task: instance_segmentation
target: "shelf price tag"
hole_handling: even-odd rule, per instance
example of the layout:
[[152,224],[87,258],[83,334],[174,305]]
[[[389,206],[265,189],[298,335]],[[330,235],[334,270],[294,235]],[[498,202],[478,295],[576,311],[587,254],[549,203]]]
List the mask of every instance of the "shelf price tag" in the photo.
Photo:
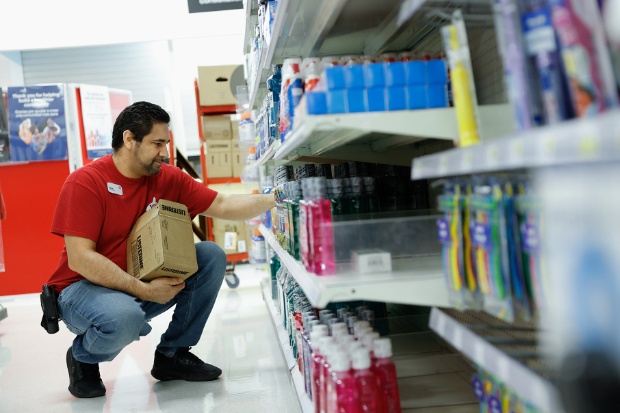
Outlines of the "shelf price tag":
[[555,134],[545,133],[540,136],[539,144],[538,149],[538,158],[541,164],[546,165],[551,163],[556,160],[557,148],[557,140]]
[[500,162],[500,152],[498,144],[492,143],[487,146],[486,151],[486,166],[490,169],[494,169],[498,167]]
[[581,160],[595,160],[600,158],[601,150],[601,140],[600,131],[592,125],[588,125],[587,127],[584,127],[579,131],[577,141],[577,157]]
[[465,148],[467,149],[463,149],[463,151],[461,154],[461,172],[468,172],[472,170],[474,165],[473,160],[473,150],[469,148]]
[[521,166],[524,164],[525,156],[525,146],[524,142],[520,139],[513,139],[509,144],[508,162],[516,166]]

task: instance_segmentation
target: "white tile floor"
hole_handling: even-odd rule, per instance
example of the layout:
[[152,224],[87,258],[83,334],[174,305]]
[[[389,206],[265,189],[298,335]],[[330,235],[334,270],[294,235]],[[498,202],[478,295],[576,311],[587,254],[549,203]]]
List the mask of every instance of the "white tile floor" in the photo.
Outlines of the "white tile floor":
[[48,335],[39,325],[41,313],[37,294],[5,297],[0,297],[0,301],[8,310],[8,317],[0,322],[0,413],[60,412],[176,412],[196,413],[200,412],[237,413],[276,411],[288,413],[301,412],[267,309],[260,292],[260,279],[268,274],[266,269],[251,265],[238,265],[236,271],[241,281],[238,288],[230,289],[224,284],[200,342],[193,350],[202,359],[220,367],[223,371],[222,377],[215,382],[193,383],[180,381],[158,382],[150,375],[155,347],[170,319],[168,312],[152,321],[153,331],[147,336],[129,346],[113,361],[100,366],[103,381],[107,389],[107,396],[94,399],[76,399],[67,391],[68,381],[65,354],[74,336],[63,326],[57,335]]

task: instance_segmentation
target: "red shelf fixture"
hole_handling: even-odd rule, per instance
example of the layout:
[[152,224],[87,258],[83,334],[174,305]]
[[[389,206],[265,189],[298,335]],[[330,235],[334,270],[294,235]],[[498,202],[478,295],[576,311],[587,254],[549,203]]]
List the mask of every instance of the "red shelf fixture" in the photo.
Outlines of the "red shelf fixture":
[[[201,170],[203,181],[206,186],[217,184],[239,183],[241,181],[239,177],[208,178],[208,173],[206,164],[205,141],[202,120],[202,116],[208,116],[232,114],[236,114],[236,105],[201,106],[200,101],[200,93],[197,79],[195,79],[194,84],[197,113],[198,129],[200,141],[200,158]],[[250,258],[247,252],[245,253],[227,254],[227,262],[235,262],[246,261]],[[213,230],[213,220],[208,216],[207,223],[208,241],[214,241]]]

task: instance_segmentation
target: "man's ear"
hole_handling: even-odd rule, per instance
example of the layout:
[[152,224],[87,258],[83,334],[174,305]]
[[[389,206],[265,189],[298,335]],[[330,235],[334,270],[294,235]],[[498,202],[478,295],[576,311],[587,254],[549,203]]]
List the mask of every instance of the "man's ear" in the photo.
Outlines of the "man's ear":
[[129,130],[125,130],[123,133],[123,138],[124,146],[128,149],[132,149],[133,145],[135,142],[133,133]]

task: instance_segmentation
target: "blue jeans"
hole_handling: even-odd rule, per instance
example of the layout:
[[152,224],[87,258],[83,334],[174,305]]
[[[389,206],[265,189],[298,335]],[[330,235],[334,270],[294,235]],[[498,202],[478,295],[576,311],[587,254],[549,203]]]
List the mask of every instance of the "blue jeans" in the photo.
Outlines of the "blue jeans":
[[167,304],[161,304],[141,300],[122,292],[97,285],[87,280],[82,280],[63,289],[58,300],[58,308],[64,322],[70,331],[77,335],[72,344],[73,355],[78,361],[86,363],[97,363],[114,359],[124,347],[149,333],[152,328],[148,323],[153,317],[162,314],[176,304],[171,322],[156,349],[168,356],[173,356],[177,349],[197,345],[222,284],[226,268],[226,255],[218,245],[212,242],[198,242],[196,246],[198,270],[195,274],[186,280],[185,288]]

